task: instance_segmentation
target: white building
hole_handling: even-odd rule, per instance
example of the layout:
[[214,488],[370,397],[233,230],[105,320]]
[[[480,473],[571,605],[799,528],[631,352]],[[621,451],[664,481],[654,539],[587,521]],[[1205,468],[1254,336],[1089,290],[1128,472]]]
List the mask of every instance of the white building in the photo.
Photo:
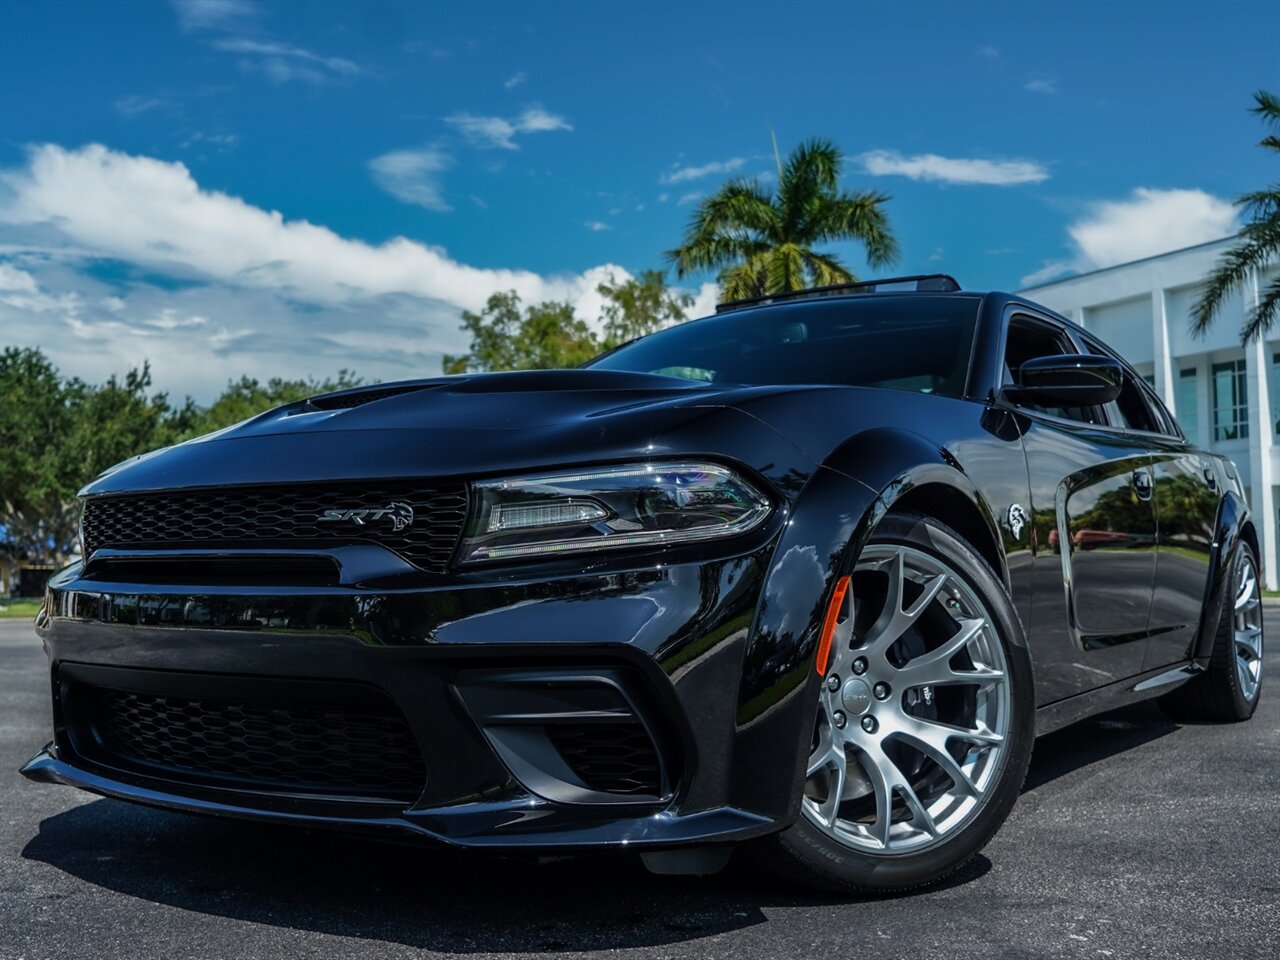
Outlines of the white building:
[[1094,333],[1129,360],[1155,388],[1192,442],[1231,457],[1238,466],[1258,528],[1267,587],[1277,589],[1277,500],[1280,496],[1280,449],[1276,442],[1280,426],[1280,327],[1247,346],[1241,346],[1240,333],[1244,318],[1258,301],[1259,293],[1280,271],[1274,266],[1251,278],[1243,293],[1228,299],[1210,332],[1201,340],[1190,334],[1191,309],[1202,283],[1221,256],[1236,241],[1228,238],[1027,288],[1021,294],[1056,311]]

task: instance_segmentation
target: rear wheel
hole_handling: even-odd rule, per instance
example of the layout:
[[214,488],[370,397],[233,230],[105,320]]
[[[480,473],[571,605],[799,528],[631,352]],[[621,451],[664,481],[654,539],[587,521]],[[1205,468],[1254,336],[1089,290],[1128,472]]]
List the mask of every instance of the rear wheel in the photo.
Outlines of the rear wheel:
[[1161,705],[1172,715],[1180,719],[1217,721],[1241,721],[1252,717],[1260,698],[1262,677],[1263,625],[1260,583],[1256,559],[1248,542],[1240,542],[1223,595],[1214,644],[1207,671],[1161,699]]
[[984,845],[1007,815],[1023,783],[1032,745],[1033,709],[1030,668],[1020,624],[1003,587],[982,558],[950,529],[922,516],[889,516],[859,557],[836,629],[813,734],[799,818],[792,827],[767,841],[763,852],[772,868],[811,884],[848,891],[893,891],[927,884],[957,869]]

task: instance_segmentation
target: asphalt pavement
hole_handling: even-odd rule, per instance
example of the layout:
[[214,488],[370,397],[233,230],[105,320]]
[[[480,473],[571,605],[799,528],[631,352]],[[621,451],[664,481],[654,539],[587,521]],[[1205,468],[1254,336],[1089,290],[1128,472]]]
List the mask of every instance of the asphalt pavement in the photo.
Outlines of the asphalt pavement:
[[[518,957],[535,954],[622,958],[792,957],[823,958],[1103,957],[1274,958],[1280,955],[1280,643],[1270,643],[1263,701],[1250,723],[1227,725],[1177,725],[1151,705],[1127,708],[1039,740],[1023,794],[1009,821],[982,854],[940,887],[899,898],[847,900],[809,893],[753,876],[735,864],[712,879],[653,878],[630,858],[573,859],[540,864],[365,842],[341,836],[190,817],[98,798],[66,787],[27,783],[15,770],[49,738],[49,695],[44,656],[29,624],[6,620],[0,630],[0,958],[266,958]],[[1267,609],[1267,635],[1280,641],[1280,609]]]

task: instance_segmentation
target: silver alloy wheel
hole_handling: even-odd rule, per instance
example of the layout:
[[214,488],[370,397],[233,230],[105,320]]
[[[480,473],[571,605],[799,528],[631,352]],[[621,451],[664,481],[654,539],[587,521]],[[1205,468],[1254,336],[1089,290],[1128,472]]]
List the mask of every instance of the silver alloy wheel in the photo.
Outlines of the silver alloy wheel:
[[1261,681],[1263,645],[1262,612],[1259,581],[1253,559],[1246,551],[1242,551],[1241,573],[1235,596],[1233,618],[1235,663],[1242,696],[1248,702],[1252,702],[1257,696]]
[[944,840],[969,822],[999,774],[1010,723],[1010,698],[1006,658],[989,610],[975,590],[955,571],[932,554],[904,545],[872,544],[860,556],[834,635],[802,801],[803,815],[826,834],[852,849],[881,855],[914,852]]

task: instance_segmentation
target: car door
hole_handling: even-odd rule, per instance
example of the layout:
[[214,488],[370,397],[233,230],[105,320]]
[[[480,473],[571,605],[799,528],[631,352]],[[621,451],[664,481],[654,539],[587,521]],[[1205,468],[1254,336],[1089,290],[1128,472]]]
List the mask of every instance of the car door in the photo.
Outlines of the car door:
[[[1188,443],[1161,402],[1141,378],[1130,370],[1123,390],[1110,412],[1113,419],[1126,429],[1141,434],[1151,453],[1157,533],[1156,570],[1144,670],[1176,664],[1189,658],[1207,588],[1215,526],[1221,493],[1217,473],[1209,457]],[[1115,353],[1086,335],[1083,341],[1087,351],[1115,357]]]
[[[1030,490],[1034,556],[1031,636],[1037,673],[1038,705],[1052,702],[1140,673],[1143,664],[1156,569],[1156,522],[1151,454],[1145,443],[1113,425],[1104,408],[1049,409],[1016,405],[1022,429]],[[1064,325],[1019,308],[1011,311],[1006,328],[1005,364],[1011,381],[1021,363],[1036,356],[1082,352]]]

